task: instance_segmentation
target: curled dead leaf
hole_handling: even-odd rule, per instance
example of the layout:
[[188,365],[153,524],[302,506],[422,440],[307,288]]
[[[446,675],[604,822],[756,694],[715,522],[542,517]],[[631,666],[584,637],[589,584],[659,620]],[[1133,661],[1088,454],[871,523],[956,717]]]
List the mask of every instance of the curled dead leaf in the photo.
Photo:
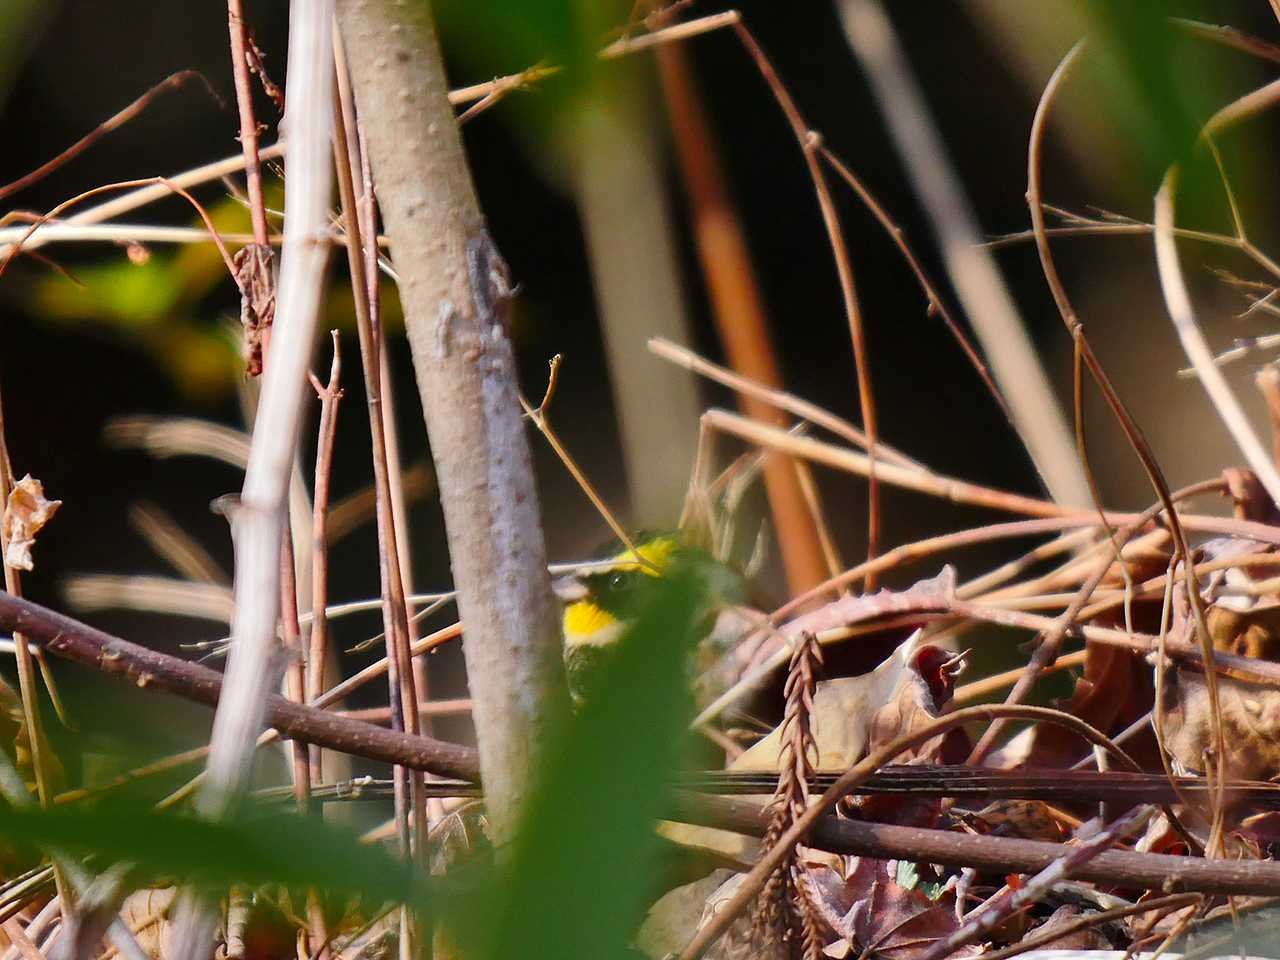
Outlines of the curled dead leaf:
[[[817,683],[812,712],[813,739],[816,745],[815,769],[843,771],[861,759],[870,747],[885,743],[941,715],[949,705],[952,681],[962,661],[937,646],[919,644],[919,630],[870,673]],[[782,744],[782,731],[777,728],[738,757],[731,770],[776,770]],[[936,758],[941,744],[937,739],[922,746],[907,757]]]
[[241,292],[241,321],[244,329],[247,376],[256,377],[262,372],[265,339],[273,322],[276,308],[276,286],[272,268],[273,252],[269,246],[254,243],[247,245],[237,252],[233,261],[236,267],[236,280]]
[[[1198,581],[1213,649],[1235,655],[1280,662],[1280,596],[1256,587],[1267,571],[1259,571],[1257,578],[1249,567],[1233,567],[1212,572]],[[1225,747],[1225,773],[1232,778],[1269,779],[1280,774],[1280,691],[1219,674],[1220,713]],[[1189,771],[1205,770],[1205,751],[1213,742],[1213,725],[1205,676],[1195,668],[1159,664],[1155,654],[1148,658],[1157,670],[1163,670],[1164,700],[1157,705],[1164,715],[1165,747],[1179,768]],[[1269,545],[1239,538],[1208,540],[1197,549],[1198,559],[1234,559],[1275,549]],[[1172,634],[1194,640],[1194,625],[1185,583],[1175,589]]]
[[2,523],[5,548],[4,562],[9,567],[29,571],[33,569],[33,561],[31,551],[36,536],[61,506],[62,501],[45,498],[42,483],[27,473],[11,490],[4,510]]
[[[1246,683],[1229,677],[1218,676],[1221,723],[1226,750],[1225,775],[1232,778],[1265,780],[1280,775],[1280,690]],[[1165,747],[1178,766],[1187,771],[1203,772],[1205,751],[1211,745],[1213,738],[1208,690],[1203,674],[1193,670],[1167,666],[1165,676],[1164,719]]]

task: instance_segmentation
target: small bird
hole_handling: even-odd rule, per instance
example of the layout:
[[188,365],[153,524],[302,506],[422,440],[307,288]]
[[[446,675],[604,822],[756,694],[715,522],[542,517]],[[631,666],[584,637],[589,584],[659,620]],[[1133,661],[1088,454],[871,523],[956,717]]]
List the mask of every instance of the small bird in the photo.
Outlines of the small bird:
[[634,549],[614,543],[604,549],[602,562],[555,582],[556,593],[565,604],[562,620],[565,662],[571,691],[576,699],[643,608],[657,579],[668,575],[678,564],[694,568],[705,590],[708,616],[701,644],[689,668],[695,671],[724,646],[713,627],[718,613],[741,602],[747,591],[744,576],[690,543],[679,531],[644,532],[633,537]]

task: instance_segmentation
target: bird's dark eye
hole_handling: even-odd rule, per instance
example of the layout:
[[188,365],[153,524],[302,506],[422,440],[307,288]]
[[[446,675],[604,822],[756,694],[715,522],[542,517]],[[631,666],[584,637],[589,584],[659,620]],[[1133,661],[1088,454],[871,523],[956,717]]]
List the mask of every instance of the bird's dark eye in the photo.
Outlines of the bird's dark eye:
[[626,583],[626,578],[624,574],[620,572],[616,572],[610,576],[608,583],[609,588],[613,591],[621,591],[624,587]]

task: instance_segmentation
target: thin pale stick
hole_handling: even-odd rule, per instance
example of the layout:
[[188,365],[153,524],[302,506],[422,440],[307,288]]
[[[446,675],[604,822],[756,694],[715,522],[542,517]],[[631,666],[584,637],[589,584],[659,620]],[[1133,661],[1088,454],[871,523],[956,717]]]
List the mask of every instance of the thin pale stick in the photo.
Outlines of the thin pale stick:
[[1011,401],[1016,430],[1055,501],[1078,506],[1086,502],[1087,490],[1073,452],[1062,412],[1017,307],[991,255],[980,247],[981,229],[905,52],[883,4],[872,0],[842,0],[837,6],[846,38],[871,83],[892,140],[936,236],[949,277],[1005,396]]
[[[292,4],[289,43],[289,91],[286,114],[293,145],[288,156],[285,233],[271,361],[264,371],[262,392],[239,511],[243,514],[235,532],[237,559],[235,637],[222,697],[215,715],[208,767],[210,776],[199,801],[204,816],[223,816],[246,784],[272,681],[275,629],[280,600],[280,555],[286,523],[286,503],[301,417],[303,396],[328,250],[312,240],[326,229],[331,179],[328,138],[332,93],[332,4],[320,1]],[[207,908],[185,900],[175,919],[175,956],[206,955],[213,934],[213,917]]]
[[[854,425],[822,408],[793,394],[773,388],[714,363],[687,348],[660,337],[649,338],[648,349],[653,353],[694,373],[721,384],[746,396],[752,397],[825,429],[863,449],[868,447],[867,435]],[[904,468],[927,472],[927,468],[900,451],[881,442],[877,447],[881,458]]]
[[1182,273],[1175,242],[1171,232],[1174,216],[1174,198],[1178,177],[1177,166],[1167,172],[1155,198],[1155,238],[1156,260],[1166,305],[1185,352],[1218,413],[1237,445],[1273,500],[1280,502],[1280,471],[1261,442],[1218,366],[1199,328]]

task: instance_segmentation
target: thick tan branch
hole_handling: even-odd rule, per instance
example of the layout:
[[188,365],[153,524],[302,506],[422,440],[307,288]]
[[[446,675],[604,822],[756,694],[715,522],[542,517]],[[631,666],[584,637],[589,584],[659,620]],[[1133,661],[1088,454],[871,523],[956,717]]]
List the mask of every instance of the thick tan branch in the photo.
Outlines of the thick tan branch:
[[344,0],[338,4],[339,24],[348,54],[360,121],[366,133],[374,180],[399,277],[413,359],[438,478],[460,611],[467,624],[466,658],[488,807],[500,838],[509,835],[533,765],[556,718],[566,707],[557,612],[551,592],[529,450],[517,397],[514,358],[506,328],[505,309],[510,290],[504,264],[486,232],[452,110],[431,12],[426,2],[400,5],[388,0]]

